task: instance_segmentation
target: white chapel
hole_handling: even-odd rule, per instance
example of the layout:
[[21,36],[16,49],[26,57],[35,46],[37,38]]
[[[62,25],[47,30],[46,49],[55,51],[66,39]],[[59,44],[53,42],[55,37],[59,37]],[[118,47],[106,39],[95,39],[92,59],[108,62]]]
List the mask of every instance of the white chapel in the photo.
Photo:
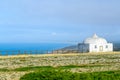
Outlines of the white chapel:
[[113,44],[112,43],[108,43],[106,39],[99,37],[95,34],[93,36],[88,38],[83,41],[83,43],[79,43],[78,46],[79,51],[82,52],[112,52],[113,50]]

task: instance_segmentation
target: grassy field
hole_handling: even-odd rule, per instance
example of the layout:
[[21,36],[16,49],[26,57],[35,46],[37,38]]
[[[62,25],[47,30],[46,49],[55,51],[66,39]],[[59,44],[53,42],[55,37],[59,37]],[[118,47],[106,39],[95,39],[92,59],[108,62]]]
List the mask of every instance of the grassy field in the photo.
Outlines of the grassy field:
[[[101,73],[101,76],[105,75],[114,77],[115,78],[114,76],[118,76],[117,78],[119,78],[120,73],[120,52],[113,52],[109,53],[94,53],[76,54],[60,54],[36,55],[26,55],[8,56],[0,56],[0,80],[19,80],[23,75],[40,71],[41,72],[43,70],[59,70],[66,71],[66,70],[70,72],[79,74],[79,75],[83,75],[83,74],[87,76],[88,75],[93,75],[93,74],[97,75]],[[101,80],[101,78],[99,79],[94,79],[97,80]],[[98,78],[96,76],[92,76],[94,77]],[[89,79],[90,80],[93,80],[91,79],[93,78]],[[115,75],[113,74],[116,73]],[[112,79],[107,79],[110,80]],[[116,80],[118,79],[114,79]]]

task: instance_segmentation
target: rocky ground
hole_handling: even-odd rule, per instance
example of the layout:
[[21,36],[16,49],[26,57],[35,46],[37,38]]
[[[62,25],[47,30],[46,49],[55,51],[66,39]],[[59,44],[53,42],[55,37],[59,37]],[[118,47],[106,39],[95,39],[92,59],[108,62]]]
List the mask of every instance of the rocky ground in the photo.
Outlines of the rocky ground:
[[14,69],[23,67],[36,66],[51,66],[56,67],[70,65],[77,65],[81,67],[68,69],[73,72],[88,72],[105,71],[116,70],[120,70],[120,52],[113,52],[115,53],[111,52],[113,53],[95,53],[91,54],[87,53],[83,54],[55,54],[39,55],[24,55],[8,56],[1,56],[0,59],[0,80],[19,80],[20,77],[27,73],[30,73],[26,71],[14,71]]

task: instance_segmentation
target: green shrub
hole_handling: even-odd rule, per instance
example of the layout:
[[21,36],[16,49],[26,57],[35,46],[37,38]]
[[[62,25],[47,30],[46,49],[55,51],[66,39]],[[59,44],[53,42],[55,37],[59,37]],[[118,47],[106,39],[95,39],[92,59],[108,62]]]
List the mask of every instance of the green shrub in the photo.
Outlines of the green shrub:
[[86,73],[74,73],[67,71],[55,70],[51,69],[53,70],[47,70],[39,71],[31,73],[25,74],[22,78],[21,76],[20,80],[120,80],[120,71],[110,71],[100,72]]
[[20,80],[77,80],[77,75],[79,74],[75,73],[75,74],[68,71],[64,71],[58,70],[60,71],[56,70],[42,70],[44,71],[35,72],[27,74],[25,74],[22,78],[21,76]]

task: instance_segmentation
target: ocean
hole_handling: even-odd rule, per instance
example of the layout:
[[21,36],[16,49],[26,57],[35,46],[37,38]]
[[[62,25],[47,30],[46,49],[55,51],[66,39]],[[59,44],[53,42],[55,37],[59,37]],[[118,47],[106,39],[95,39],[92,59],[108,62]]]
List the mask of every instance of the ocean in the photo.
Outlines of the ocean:
[[43,54],[48,52],[45,51],[52,51],[63,48],[67,46],[70,46],[72,44],[58,43],[0,43],[0,55],[5,55],[6,54],[7,55],[18,54],[18,52],[19,50],[21,54],[23,54],[25,50],[27,52],[31,51],[34,53],[32,54],[37,53],[34,51],[42,51],[38,53]]

